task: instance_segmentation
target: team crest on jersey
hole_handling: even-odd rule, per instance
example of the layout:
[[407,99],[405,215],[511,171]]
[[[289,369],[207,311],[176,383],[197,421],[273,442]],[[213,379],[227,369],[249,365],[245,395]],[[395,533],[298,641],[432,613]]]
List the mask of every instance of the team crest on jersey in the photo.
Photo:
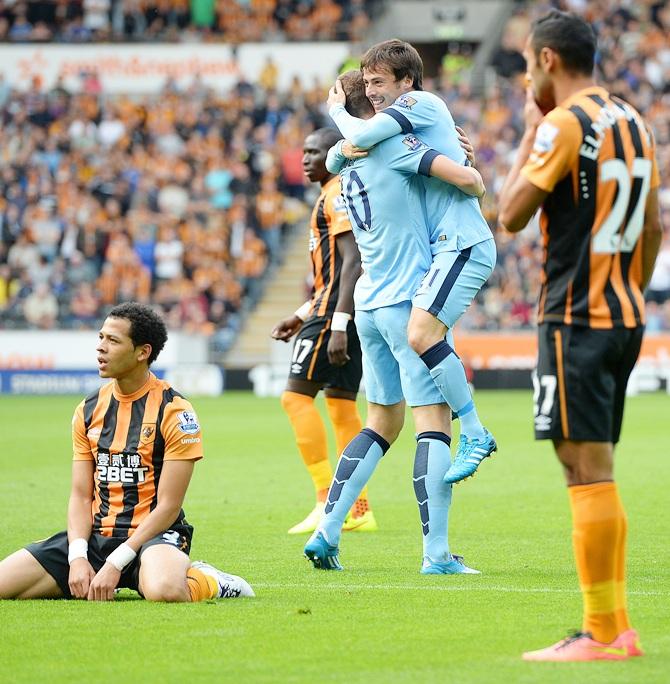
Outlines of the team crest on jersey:
[[150,440],[154,434],[155,428],[154,424],[143,424],[140,433],[141,441],[146,442]]
[[178,414],[179,423],[178,428],[183,432],[187,434],[193,434],[199,432],[200,429],[195,412],[189,411],[183,411]]
[[397,99],[394,104],[401,107],[408,109],[412,109],[415,104],[417,104],[417,100],[409,95],[408,94],[404,94]]
[[410,150],[415,151],[421,148],[423,144],[421,140],[418,139],[415,135],[409,134],[403,138],[402,143],[408,146]]
[[559,131],[559,129],[554,125],[546,121],[541,123],[537,129],[533,150],[540,154],[544,154],[550,152],[553,148],[555,139]]

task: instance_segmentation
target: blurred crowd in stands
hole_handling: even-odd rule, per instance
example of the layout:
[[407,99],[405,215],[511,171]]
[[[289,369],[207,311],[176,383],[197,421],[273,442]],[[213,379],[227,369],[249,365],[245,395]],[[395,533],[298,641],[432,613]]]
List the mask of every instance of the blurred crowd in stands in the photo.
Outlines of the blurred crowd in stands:
[[225,347],[236,328],[242,302],[252,306],[259,294],[259,284],[268,267],[281,259],[282,229],[306,218],[301,148],[305,134],[323,121],[323,90],[305,91],[298,84],[280,100],[275,93],[241,80],[231,92],[216,94],[196,81],[183,93],[170,82],[159,95],[137,99],[104,97],[94,79],[87,76],[82,93],[69,93],[61,84],[44,91],[37,82],[23,94],[0,85],[0,322],[4,327],[27,325],[40,328],[95,325],[106,308],[125,300],[152,301],[163,310],[171,327],[207,333],[224,332],[219,346]]
[[[12,90],[0,76],[0,327],[95,327],[108,308],[126,299],[152,302],[163,311],[171,327],[213,335],[214,347],[225,351],[236,336],[241,314],[259,298],[265,273],[281,260],[287,226],[297,224],[304,230],[309,210],[301,164],[303,138],[316,127],[327,124],[324,101],[329,83],[306,88],[297,77],[287,92],[276,92],[277,66],[269,60],[257,83],[239,82],[229,93],[213,92],[197,79],[183,91],[169,81],[160,94],[138,98],[106,96],[94,72],[83,76],[81,91],[69,92],[61,82],[46,90],[37,80],[25,91]],[[492,229],[496,230],[496,197],[511,163],[523,127],[524,65],[520,53],[531,20],[550,6],[539,1],[511,17],[492,62],[495,72],[482,95],[471,92],[469,73],[473,56],[456,45],[447,50],[440,75],[424,84],[444,96],[457,122],[465,128],[477,149],[477,164],[489,189],[483,207]],[[571,0],[558,5],[582,13],[592,21],[599,34],[598,72],[601,80],[644,113],[655,129],[661,173],[667,187],[670,153],[670,7],[650,0],[637,3]],[[461,329],[499,331],[532,327],[540,278],[541,249],[537,226],[511,238],[497,231],[499,263],[490,281],[460,325]],[[649,293],[648,330],[670,330],[670,233],[666,235]],[[138,12],[157,6],[175,13],[180,5],[193,23],[198,3],[85,1],[52,3],[63,18],[70,12],[105,6],[105,17],[119,4]],[[235,2],[215,2],[218,23],[233,4],[246,13],[270,6],[274,12],[301,4],[282,0]],[[21,7],[48,3],[0,2],[0,15],[14,28]],[[670,226],[670,189],[661,191],[664,226]],[[362,3],[336,3],[343,12]],[[324,3],[302,2],[314,11]],[[62,20],[57,31],[65,31],[70,21]]]
[[105,41],[188,41],[207,40],[234,43],[266,41],[362,40],[379,0],[0,0],[0,40],[16,43],[37,42],[83,43]]

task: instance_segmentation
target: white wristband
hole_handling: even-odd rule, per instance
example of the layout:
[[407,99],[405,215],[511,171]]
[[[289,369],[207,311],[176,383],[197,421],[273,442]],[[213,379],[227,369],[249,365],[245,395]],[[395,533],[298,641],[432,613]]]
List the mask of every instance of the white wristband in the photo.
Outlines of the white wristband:
[[309,316],[311,308],[311,300],[301,305],[294,313],[294,314],[304,322]]
[[106,559],[107,562],[114,566],[117,570],[121,571],[136,558],[137,553],[130,548],[127,543],[123,543],[113,551]]
[[336,311],[333,315],[331,325],[331,331],[335,331],[346,332],[349,322],[352,318],[351,314]]
[[82,558],[87,559],[88,541],[83,538],[77,538],[71,541],[68,548],[68,564],[71,564],[75,559]]

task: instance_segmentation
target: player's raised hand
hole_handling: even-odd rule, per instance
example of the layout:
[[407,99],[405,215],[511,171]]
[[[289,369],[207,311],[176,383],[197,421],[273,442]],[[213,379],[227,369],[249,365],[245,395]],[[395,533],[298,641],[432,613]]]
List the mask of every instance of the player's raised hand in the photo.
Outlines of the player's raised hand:
[[346,105],[346,96],[340,79],[337,79],[334,86],[330,88],[327,103],[329,109],[335,105],[338,104]]
[[534,92],[531,86],[526,87],[526,100],[524,108],[524,117],[526,129],[534,129],[538,127],[544,115],[535,98]]
[[330,364],[337,367],[345,365],[350,358],[347,352],[347,344],[348,342],[347,333],[343,331],[331,331],[331,333],[327,348],[328,359]]
[[460,144],[465,153],[468,160],[471,166],[475,166],[475,157],[474,148],[472,144],[466,134],[464,130],[460,127],[456,125],[456,131],[457,131]]
[[290,317],[281,321],[272,329],[271,334],[272,338],[280,341],[287,342],[299,331],[303,323],[303,321],[295,314]]
[[89,601],[102,601],[113,600],[115,591],[121,576],[121,572],[112,563],[106,562],[90,583],[90,585],[87,597]]
[[344,140],[342,145],[341,150],[342,155],[349,159],[357,159],[362,158],[368,156],[368,151],[364,149],[358,147],[354,145],[348,140]]
[[87,598],[91,582],[95,575],[95,572],[87,559],[82,557],[74,559],[70,565],[68,582],[70,591],[73,597],[83,599]]

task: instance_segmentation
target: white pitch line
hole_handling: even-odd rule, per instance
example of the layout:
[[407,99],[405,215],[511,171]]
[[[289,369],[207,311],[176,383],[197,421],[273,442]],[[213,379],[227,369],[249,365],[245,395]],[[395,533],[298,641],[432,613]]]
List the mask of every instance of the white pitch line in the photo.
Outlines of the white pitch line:
[[[335,591],[362,590],[388,590],[411,591],[429,591],[460,592],[485,591],[509,593],[546,593],[579,594],[578,590],[554,588],[523,588],[492,586],[479,586],[475,585],[447,587],[449,586],[386,585],[360,584],[344,584],[340,585],[311,585],[310,588],[314,589]],[[265,583],[253,582],[254,588],[283,589],[304,589],[307,584],[287,583]],[[670,592],[637,590],[639,591],[628,591],[627,595],[642,596],[670,596]]]

